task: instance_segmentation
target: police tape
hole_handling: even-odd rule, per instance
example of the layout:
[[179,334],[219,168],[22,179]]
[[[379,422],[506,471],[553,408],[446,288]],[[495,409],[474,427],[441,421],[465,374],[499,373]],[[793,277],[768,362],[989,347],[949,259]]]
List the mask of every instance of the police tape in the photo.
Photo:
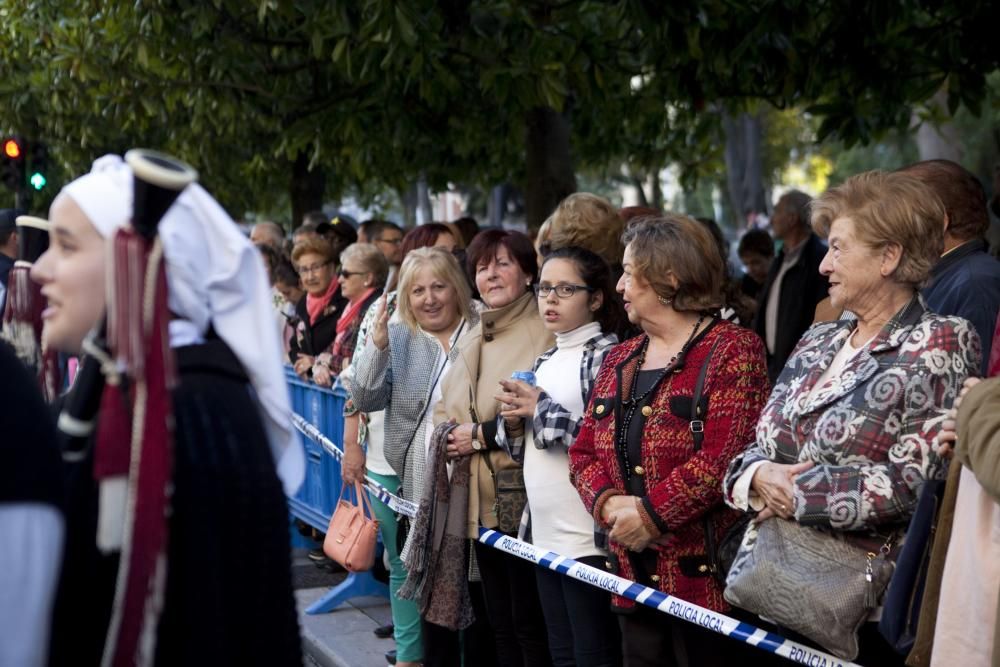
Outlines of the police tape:
[[[365,480],[365,487],[381,502],[397,513],[412,518],[416,516],[418,505],[395,495],[382,485],[366,475]],[[312,424],[296,413],[292,413],[292,421],[297,430],[321,446],[334,458],[339,462],[343,459],[344,452],[325,436]]]
[[[814,649],[749,624],[587,565],[496,531],[480,527],[479,542],[585,583],[645,605],[701,627],[809,667],[860,667],[824,652]],[[365,485],[378,499],[396,512],[412,518],[416,515],[417,504],[398,497],[380,484],[366,476]],[[313,425],[294,412],[291,420],[297,429],[318,444],[340,462],[344,453]]]
[[859,667],[854,663],[848,662],[822,651],[811,648],[749,624],[587,565],[553,552],[544,550],[502,533],[480,527],[480,542],[553,571],[653,608],[704,628],[775,654],[794,662],[812,667]]

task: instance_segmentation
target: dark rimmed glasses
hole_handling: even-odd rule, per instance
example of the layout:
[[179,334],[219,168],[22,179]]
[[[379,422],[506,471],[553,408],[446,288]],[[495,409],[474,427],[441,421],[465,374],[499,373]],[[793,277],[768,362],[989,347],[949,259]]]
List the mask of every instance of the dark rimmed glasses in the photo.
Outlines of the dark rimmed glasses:
[[566,299],[570,298],[579,290],[583,290],[589,293],[594,292],[594,288],[584,285],[565,284],[551,285],[543,283],[535,286],[534,291],[539,298],[546,298],[554,291],[557,296],[562,299]]

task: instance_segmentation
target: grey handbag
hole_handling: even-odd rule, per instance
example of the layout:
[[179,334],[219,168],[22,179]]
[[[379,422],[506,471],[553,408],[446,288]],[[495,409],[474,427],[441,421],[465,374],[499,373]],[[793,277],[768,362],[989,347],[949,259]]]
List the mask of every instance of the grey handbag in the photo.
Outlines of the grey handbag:
[[856,658],[859,650],[857,631],[876,606],[892,575],[893,565],[887,558],[892,542],[891,536],[877,554],[846,543],[816,529],[776,517],[760,523],[755,540],[750,530],[729,573],[724,595],[728,602],[805,636],[836,656],[848,660]]

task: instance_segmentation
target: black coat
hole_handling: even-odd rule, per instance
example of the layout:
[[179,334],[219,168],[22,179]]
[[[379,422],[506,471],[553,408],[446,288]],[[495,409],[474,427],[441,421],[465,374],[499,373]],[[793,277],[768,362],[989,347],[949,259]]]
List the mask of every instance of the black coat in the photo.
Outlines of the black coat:
[[[767,353],[769,379],[773,385],[802,335],[811,325],[814,319],[816,305],[828,295],[829,282],[827,278],[819,273],[819,267],[828,249],[816,234],[810,234],[797,261],[784,275],[780,289],[774,350]],[[785,254],[783,249],[772,262],[766,282],[760,292],[757,311],[752,328],[766,341],[765,323],[767,306],[771,288],[780,270]]]
[[[239,665],[243,667],[301,665],[300,638],[292,586],[286,502],[259,411],[242,366],[229,347],[216,338],[200,345],[176,348],[180,384],[171,392],[175,419],[173,490],[168,541],[168,566],[162,613],[159,619],[155,667],[182,665]],[[83,460],[66,465],[68,506],[66,557],[55,608],[49,667],[91,667],[100,664],[117,576],[118,555],[98,552],[95,539],[98,515],[98,487],[92,476],[93,447]]]
[[306,305],[307,295],[304,295],[296,305],[296,314],[300,323],[290,341],[289,356],[290,363],[294,364],[299,354],[314,356],[329,351],[336,337],[336,329],[337,323],[347,303],[347,299],[343,297],[338,287],[329,303],[315,323],[311,324]]

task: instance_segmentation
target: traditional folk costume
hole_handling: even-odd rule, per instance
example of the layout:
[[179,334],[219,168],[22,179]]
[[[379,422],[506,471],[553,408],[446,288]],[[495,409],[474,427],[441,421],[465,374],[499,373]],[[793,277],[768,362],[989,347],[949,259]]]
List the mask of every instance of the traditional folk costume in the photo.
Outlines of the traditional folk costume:
[[[91,342],[85,346],[107,379],[96,430],[83,447],[67,447],[69,504],[67,554],[54,621],[52,665],[300,665],[300,641],[291,584],[285,492],[294,493],[303,475],[302,452],[291,430],[288,397],[270,310],[267,279],[254,249],[215,200],[195,183],[186,186],[153,233],[137,219],[146,199],[145,162],[109,156],[97,161],[92,172],[63,188],[103,236],[113,240],[114,255],[109,276],[108,352]],[[61,417],[63,431],[78,436],[86,430],[81,420]],[[83,369],[73,391],[82,389]]]

